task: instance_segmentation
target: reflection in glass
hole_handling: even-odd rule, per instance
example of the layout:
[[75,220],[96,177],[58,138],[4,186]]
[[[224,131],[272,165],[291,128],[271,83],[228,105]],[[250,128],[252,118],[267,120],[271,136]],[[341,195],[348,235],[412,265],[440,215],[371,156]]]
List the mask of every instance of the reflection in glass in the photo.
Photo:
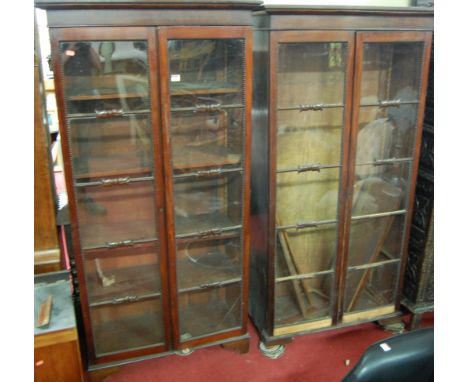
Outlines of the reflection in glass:
[[168,40],[168,53],[170,77],[171,108],[190,107],[197,107],[202,108],[208,106],[242,104],[243,100],[244,60],[244,43],[242,39],[194,39],[184,40]]
[[278,107],[297,107],[302,104],[343,104],[347,56],[347,43],[279,43],[279,55],[277,79],[278,83]]
[[176,234],[185,234],[234,226],[241,224],[242,213],[242,175],[238,174],[199,178],[188,178],[176,179],[174,183],[174,200],[175,222]]
[[171,113],[171,142],[173,157],[173,167],[176,172],[187,171],[197,168],[233,166],[240,165],[243,148],[243,137],[244,131],[243,127],[244,113],[243,109],[236,108],[200,113],[196,113],[192,111]]
[[151,126],[147,116],[129,116],[125,118],[111,118],[103,120],[89,119],[69,120],[69,133],[73,163],[74,177],[79,178],[106,177],[124,174],[152,174],[152,141]]
[[160,298],[153,298],[146,300],[124,304],[110,305],[106,305],[89,309],[93,331],[95,350],[97,355],[141,348],[164,343],[164,327],[162,309],[162,304]]
[[127,111],[149,109],[148,90],[147,45],[145,41],[89,41],[85,42],[73,41],[71,42],[64,42],[60,45],[64,83],[65,97],[67,101],[67,110],[69,114],[91,113],[114,110]]
[[352,221],[351,228],[348,256],[348,267],[359,266],[377,262],[396,259],[400,258],[401,245],[403,237],[403,233],[404,222],[406,215],[404,214],[376,218]]
[[111,187],[99,186],[80,187],[75,189],[78,208],[78,219],[81,243],[83,247],[105,246],[128,240],[154,239],[156,235],[156,228],[154,212],[154,188],[152,182],[138,182]]
[[419,96],[424,45],[424,42],[399,42],[397,43],[368,43],[364,44],[363,61],[363,67],[361,87],[361,104],[373,103],[386,100],[417,101]]
[[382,306],[394,304],[395,294],[398,278],[399,262],[394,262],[365,269],[351,269],[347,272],[344,307],[345,307],[345,313],[376,308]]
[[177,267],[178,271],[177,278],[179,291],[184,291],[191,288],[202,287],[223,283],[235,280],[240,281],[241,273],[241,257],[242,251],[240,238],[238,237],[209,239],[202,241],[195,239],[177,240]]
[[[375,172],[375,166],[358,166],[356,169],[357,175],[353,190],[353,205],[352,216],[357,216],[385,212],[397,211],[405,208],[405,198],[408,185],[409,168],[408,163],[393,164],[377,166],[377,168],[380,172]],[[369,175],[364,177],[363,175]]]
[[183,342],[202,336],[218,332],[235,329],[241,327],[241,290],[242,290],[240,281],[228,285],[219,287],[214,286],[183,293],[179,293],[178,298],[179,313],[180,339]]
[[359,114],[359,127],[356,160],[357,164],[371,163],[377,160],[395,158],[405,158],[412,157],[414,148],[416,129],[418,105],[400,105],[402,106],[382,109],[377,107],[361,107]]
[[275,325],[290,325],[296,323],[316,320],[330,317],[330,311],[331,307],[333,274],[332,273],[305,279],[300,279],[278,282],[275,283]]

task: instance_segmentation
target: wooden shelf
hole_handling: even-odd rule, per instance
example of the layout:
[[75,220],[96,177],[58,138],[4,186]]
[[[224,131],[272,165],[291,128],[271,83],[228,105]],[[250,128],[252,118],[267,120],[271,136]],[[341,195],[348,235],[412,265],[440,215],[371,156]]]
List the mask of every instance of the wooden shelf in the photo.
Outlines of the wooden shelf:
[[214,82],[209,84],[193,83],[183,83],[179,84],[173,83],[170,84],[170,95],[173,96],[195,95],[217,94],[221,94],[238,93],[242,91],[242,88],[231,84]]
[[134,221],[110,223],[106,221],[106,224],[94,224],[80,225],[80,236],[83,249],[98,247],[105,247],[108,242],[117,242],[125,240],[137,240],[152,239],[158,236],[155,228],[156,224],[154,220],[143,220],[139,221]]
[[[178,215],[175,216],[175,227],[176,235],[184,235],[192,233],[208,231],[213,229],[224,228],[232,227],[243,223],[241,222],[234,222],[228,218],[225,214],[219,213],[213,213],[211,214],[206,214],[196,215],[185,217]],[[216,239],[222,238],[224,236],[222,234],[214,236],[210,236],[211,238]],[[225,232],[228,234],[231,232]]]
[[75,175],[74,179],[76,180],[91,179],[95,178],[104,179],[116,177],[126,177],[124,176],[139,177],[152,176],[152,168],[148,167],[136,167],[130,168],[122,168],[114,169],[110,170],[96,171],[85,173],[80,173]]
[[[218,253],[193,257],[192,261],[188,256],[177,262],[178,288],[182,293],[187,289],[197,288],[198,286],[207,287],[212,283],[214,288],[216,283],[241,282],[241,266],[239,262],[232,259],[226,253],[218,252]],[[179,257],[181,257],[179,251]]]
[[126,176],[128,175],[138,177],[152,175],[152,165],[141,165],[136,153],[128,153],[99,157],[90,157],[87,161],[76,160],[73,167],[74,173],[74,179],[77,180],[88,178],[105,178]]
[[115,283],[106,287],[102,285],[96,272],[92,273],[87,273],[87,287],[90,305],[95,304],[112,303],[112,300],[131,296],[144,297],[151,294],[160,293],[161,288],[160,283],[159,267],[156,263],[139,266],[134,266],[125,268],[107,269],[103,269],[104,277],[115,277]]
[[173,149],[173,168],[174,172],[179,172],[214,167],[221,167],[231,165],[240,165],[240,154],[235,154],[229,153],[228,149],[224,147],[197,149],[184,147],[180,149]]
[[130,98],[148,98],[148,93],[135,92],[131,93],[125,93],[111,92],[113,93],[95,94],[85,94],[70,96],[66,100],[75,102],[78,101],[103,100],[115,99]]

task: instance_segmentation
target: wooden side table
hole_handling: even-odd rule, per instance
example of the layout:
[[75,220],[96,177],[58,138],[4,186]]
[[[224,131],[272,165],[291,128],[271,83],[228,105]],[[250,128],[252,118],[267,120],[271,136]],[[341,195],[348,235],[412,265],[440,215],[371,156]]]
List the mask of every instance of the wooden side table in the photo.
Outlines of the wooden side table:
[[57,382],[61,381],[72,382],[82,382],[84,379],[74,311],[71,296],[71,285],[68,272],[62,271],[35,276],[35,300],[34,321],[36,326],[40,304],[51,295],[53,299],[49,325],[42,328],[35,328],[34,347],[35,376],[34,380],[38,382]]

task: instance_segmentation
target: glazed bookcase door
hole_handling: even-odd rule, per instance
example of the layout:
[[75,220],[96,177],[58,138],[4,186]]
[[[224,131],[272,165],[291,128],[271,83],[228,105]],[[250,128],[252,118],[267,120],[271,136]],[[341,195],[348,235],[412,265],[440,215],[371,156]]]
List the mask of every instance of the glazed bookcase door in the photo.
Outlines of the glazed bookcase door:
[[392,313],[397,308],[401,277],[404,264],[411,206],[419,153],[419,140],[421,132],[421,120],[424,101],[431,33],[417,32],[357,33],[356,81],[354,95],[353,136],[349,187],[352,191],[352,199],[347,201],[350,213],[349,228],[349,240],[347,248],[347,267],[344,273],[343,323]]
[[275,244],[269,252],[274,254],[274,291],[272,317],[274,335],[286,334],[294,328],[301,330],[331,326],[336,308],[335,294],[337,254],[342,250],[339,244],[342,233],[339,222],[343,212],[340,207],[346,180],[344,165],[347,155],[347,144],[350,122],[350,98],[353,63],[353,34],[346,32],[301,32],[273,32],[270,41],[272,84],[277,88],[271,91],[270,106],[271,113],[270,128],[271,149],[270,154],[270,200],[275,201],[270,217],[270,245]]
[[248,142],[251,91],[245,76],[250,70],[250,32],[243,28],[192,28],[175,27],[160,29],[161,67],[161,90],[169,102],[163,105],[163,119],[166,148],[165,154],[167,194],[170,261],[173,310],[174,340],[177,348],[183,348],[241,333],[245,329],[247,312],[245,305],[247,294],[246,278],[248,231],[249,151]]
[[156,72],[155,59],[156,42],[154,30],[143,28],[75,30],[71,28],[53,32],[57,79],[57,93],[62,103],[61,124],[75,251],[81,287],[80,292],[86,328],[88,350],[94,362],[101,362],[168,349],[170,334],[166,329],[168,317],[164,274],[165,262],[164,227],[159,209],[163,201],[163,191],[156,109],[154,105],[158,102],[151,73]]

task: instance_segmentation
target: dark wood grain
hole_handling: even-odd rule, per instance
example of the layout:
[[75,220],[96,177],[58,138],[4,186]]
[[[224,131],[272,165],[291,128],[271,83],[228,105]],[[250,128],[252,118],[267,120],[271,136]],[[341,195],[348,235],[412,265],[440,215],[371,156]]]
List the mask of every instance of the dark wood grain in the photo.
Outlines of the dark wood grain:
[[196,0],[192,1],[188,0],[179,0],[175,1],[159,0],[83,0],[35,0],[35,6],[44,9],[113,9],[117,8],[128,9],[165,9],[169,8],[178,9],[189,9],[193,8],[198,9],[234,9],[243,8],[248,9],[257,8],[262,2],[258,0]]
[[277,33],[270,33],[269,52],[269,96],[268,145],[269,149],[268,156],[268,162],[269,166],[268,171],[268,197],[269,203],[268,207],[267,248],[267,268],[268,292],[266,318],[266,330],[269,335],[273,335],[275,315],[274,305],[275,307],[275,265],[276,243],[276,159],[277,146],[276,141],[277,117],[276,113],[277,101],[277,91],[278,87],[276,75],[278,70],[278,39],[279,37]]
[[335,30],[395,30],[399,29],[404,30],[433,30],[433,16],[425,14],[420,17],[409,17],[404,15],[398,16],[390,16],[378,13],[373,13],[371,17],[358,14],[354,15],[342,15],[332,14],[318,15],[314,14],[308,15],[301,14],[287,15],[277,15],[275,14],[271,16],[270,27],[275,30],[288,29],[312,29]]
[[43,86],[42,76],[40,70],[40,50],[38,44],[37,27],[35,23],[35,31],[36,35],[35,42],[34,89],[34,255],[35,273],[52,270],[60,270],[60,252],[56,219],[55,183],[53,173],[53,165],[50,150],[50,136],[47,124],[44,124],[45,116],[44,94],[40,93]]
[[75,27],[98,26],[162,26],[191,25],[196,26],[205,25],[209,26],[238,25],[251,26],[251,13],[247,10],[228,10],[216,9],[208,10],[186,9],[182,10],[160,9],[91,9],[93,10],[85,9],[71,12],[60,10],[52,10],[48,11],[48,23],[49,27]]

